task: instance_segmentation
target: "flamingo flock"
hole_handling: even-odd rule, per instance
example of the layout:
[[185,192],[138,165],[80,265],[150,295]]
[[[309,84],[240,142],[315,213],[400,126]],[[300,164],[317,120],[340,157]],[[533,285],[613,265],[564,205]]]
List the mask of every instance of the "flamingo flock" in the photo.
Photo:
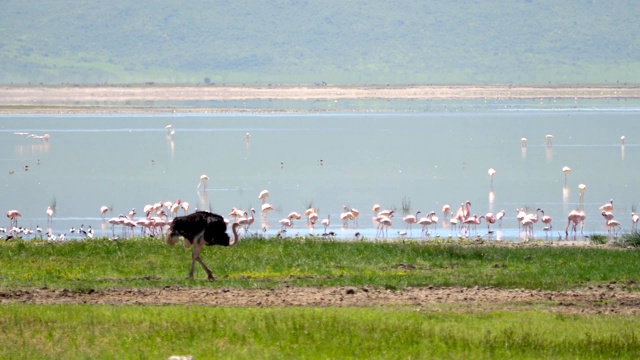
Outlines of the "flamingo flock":
[[[406,228],[397,232],[399,236],[413,237],[413,225],[421,227],[420,237],[440,236],[437,231],[439,225],[444,229],[449,229],[449,236],[492,236],[496,230],[491,228],[496,224],[500,229],[507,213],[504,209],[496,213],[488,212],[479,215],[470,211],[471,201],[464,201],[454,212],[448,203],[441,207],[442,222],[434,210],[427,212],[418,211],[407,213],[401,218]],[[181,210],[186,215],[190,209],[190,204],[179,199],[174,202],[170,201],[161,201],[143,206],[143,216],[138,217],[134,207],[126,215],[122,214],[107,219],[107,214],[114,209],[105,205],[98,208],[102,223],[110,225],[112,238],[135,236],[135,230],[139,229],[140,236],[161,236]],[[547,234],[553,230],[552,218],[540,208],[530,211],[526,208],[516,208],[514,212],[520,233],[527,239],[535,238],[535,228],[538,223],[542,223],[542,230]],[[287,216],[279,220],[280,228],[276,236],[285,236],[288,230],[296,227],[296,222],[304,217],[310,233],[314,234],[320,215],[315,207],[310,206],[301,213],[294,210],[289,212]],[[342,205],[342,211],[338,213],[339,225],[332,224],[329,212],[320,222],[323,230],[321,236],[335,236],[335,232],[330,230],[331,226],[339,226],[343,229],[357,229],[360,213],[357,209]],[[565,235],[567,239],[571,233],[576,236],[579,227],[582,235],[586,216],[583,205],[585,185],[579,184],[580,206],[568,213]],[[379,204],[373,204],[372,222],[376,230],[375,237],[387,237],[389,228],[393,226],[394,209],[382,209]],[[251,234],[251,227],[255,220],[256,209],[252,207],[248,211],[233,207],[224,219],[228,223],[238,223],[246,234]],[[17,210],[10,210],[5,214],[10,221],[9,228],[0,228],[0,232],[8,233],[8,238],[44,233],[39,226],[34,230],[18,227],[18,219],[23,215]],[[599,208],[609,235],[616,236],[622,227],[621,222],[613,216],[613,198]],[[258,195],[262,231],[266,232],[269,228],[268,215],[277,208],[266,201],[270,198],[269,190],[262,190]],[[47,217],[48,239],[66,239],[67,233],[61,233],[57,238],[51,231],[55,207],[48,206],[45,212]],[[204,173],[199,179],[197,191],[206,191],[209,179]],[[47,142],[50,134],[40,135],[25,133],[15,133]],[[637,224],[640,218],[635,212],[631,212],[631,230],[637,232]],[[93,229],[84,230],[82,225],[77,233],[89,238],[93,237]],[[488,172],[492,189],[497,172],[493,167]],[[565,165],[562,169],[566,186],[568,176],[573,169]],[[545,145],[551,147],[554,135],[546,134]],[[486,232],[477,232],[483,220],[486,226]],[[170,124],[166,128],[171,136],[176,135]],[[527,139],[521,137],[521,147],[526,149]],[[246,133],[243,141],[248,142],[252,134]],[[116,227],[120,227],[120,235],[116,236]],[[619,139],[624,147],[625,136]],[[76,229],[72,228],[68,233],[76,233]],[[358,230],[357,237],[362,236]]]

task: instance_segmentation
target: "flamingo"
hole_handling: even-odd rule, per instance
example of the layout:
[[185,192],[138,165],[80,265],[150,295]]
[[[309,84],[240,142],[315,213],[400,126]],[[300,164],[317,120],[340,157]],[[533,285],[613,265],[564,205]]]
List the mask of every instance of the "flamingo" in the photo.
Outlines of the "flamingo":
[[201,185],[204,191],[205,190],[207,189],[207,183],[209,179],[209,177],[205,174],[204,174],[200,176],[200,181],[197,187],[197,189],[200,189]]
[[346,205],[343,205],[343,213],[342,211],[340,215],[340,219],[343,223],[343,227],[348,227],[348,221],[354,219],[354,216],[352,212],[348,209]]
[[446,220],[448,217],[451,211],[451,206],[448,204],[444,204],[441,211],[442,211],[444,219]]
[[634,212],[632,212],[631,215],[632,225],[632,229],[637,231],[637,226],[639,219],[640,221],[640,216],[639,216]]
[[109,207],[104,205],[100,207],[100,210],[101,218],[104,220],[105,217],[107,212],[109,211]]
[[552,141],[554,137],[552,134],[548,134],[545,136],[546,144],[547,146],[551,146],[552,145]]
[[491,186],[493,186],[493,181],[494,177],[496,174],[496,170],[495,170],[492,168],[491,167],[488,171],[488,175],[490,176],[491,180]]
[[563,166],[562,169],[563,174],[564,172],[565,181],[565,185],[567,181],[567,175],[571,172],[571,168],[567,166]]
[[185,215],[186,215],[189,210],[190,206],[190,203],[185,201],[184,201],[180,203],[180,205]]
[[522,148],[526,147],[527,143],[527,138],[523,137],[521,139],[521,147],[524,147]]
[[17,218],[22,216],[20,212],[17,210],[11,210],[7,211],[6,215],[10,220],[10,226],[17,227]]
[[431,214],[427,214],[427,215],[421,218],[417,221],[418,224],[422,226],[421,237],[424,233],[425,236],[429,234],[428,233],[427,229],[433,222],[433,221],[429,215]]
[[552,228],[551,224],[552,220],[552,217],[545,215],[544,211],[541,209],[539,208],[535,211],[539,212],[538,211],[542,214],[542,216],[541,220],[544,225],[545,223],[545,228],[547,228],[549,229],[544,231],[546,231],[550,230]]
[[327,229],[330,225],[330,214],[328,214],[326,218],[321,221],[321,223],[324,227],[324,231],[325,235],[327,233]]
[[48,226],[51,226],[52,224],[52,219],[54,211],[51,206],[48,206],[46,210],[46,214],[48,219]]
[[485,214],[485,221],[487,224],[487,230],[488,234],[492,234],[494,232],[490,230],[491,223],[492,224],[494,224],[496,221],[496,217],[492,214],[494,213],[488,212],[490,213]]
[[479,223],[480,225],[480,221],[477,215],[475,213],[473,216],[468,218],[463,221],[463,224],[468,225],[468,227],[469,229],[472,225],[474,228],[474,233],[476,232],[476,228]]
[[579,210],[571,210],[568,215],[567,218],[568,221],[565,230],[565,234],[568,239],[569,231],[569,226],[572,225],[572,231],[574,235],[575,236],[577,224],[580,223],[581,219],[581,215]]
[[237,221],[244,229],[246,234],[249,230],[249,227],[252,225],[255,220],[254,213],[255,215],[255,209],[251,208],[249,212],[250,214],[249,216],[245,211],[245,216],[241,218],[240,217]]
[[258,198],[263,204],[267,201],[265,200],[270,197],[270,195],[269,191],[265,189],[260,192]]
[[417,218],[421,211],[417,211],[415,215],[408,215],[404,217],[403,216],[403,221],[407,224],[407,228],[410,232],[412,229],[412,224],[416,223],[417,222]]
[[603,205],[599,207],[600,210],[605,211],[609,211],[609,212],[613,210],[614,208],[613,204],[613,200],[611,199],[610,198],[610,202]]
[[616,227],[620,228],[621,225],[619,221],[611,219],[612,220],[608,220],[606,224],[608,229],[608,233],[613,233],[614,237],[617,234],[615,230]]
[[502,220],[504,217],[506,213],[505,210],[501,210],[500,212],[496,214],[496,220],[499,221],[500,228],[502,225]]
[[525,237],[528,237],[530,234],[532,238],[533,236],[533,226],[534,222],[530,216],[527,216],[520,221],[525,234]]
[[610,211],[604,211],[604,209],[601,213],[601,214],[605,220],[605,222],[612,220],[614,217],[613,213]]
[[315,210],[314,208],[314,211],[309,214],[308,216],[309,224],[310,224],[312,229],[315,229],[315,224],[317,221],[319,217],[319,216]]
[[288,218],[291,220],[292,224],[291,226],[293,226],[293,220],[296,219],[301,219],[302,215],[297,212],[293,211],[294,212],[289,213],[287,217]]
[[578,185],[579,193],[579,200],[580,208],[582,209],[584,201],[584,194],[586,189],[586,185],[584,184],[580,184]]
[[358,218],[360,214],[359,210],[355,209],[356,208],[351,208],[350,210],[353,216],[353,220],[356,228],[358,227]]
[[377,237],[378,231],[382,237],[383,233],[385,237],[388,235],[388,228],[392,226],[391,216],[387,216],[381,215],[376,218],[376,222],[378,223],[378,230],[376,234]]
[[621,136],[620,139],[622,147],[623,145],[624,147],[625,141],[625,136]]
[[310,215],[313,215],[311,214],[316,213],[316,209],[312,207],[309,207],[304,213],[303,215],[307,218],[307,225],[310,225]]
[[279,222],[282,226],[281,231],[285,231],[287,227],[291,227],[292,226],[292,222],[291,218],[284,218],[280,220],[279,221]]
[[[436,232],[437,228],[437,226],[439,219],[436,215],[436,213],[435,211],[431,211],[428,215],[430,218],[434,227],[434,233]],[[437,237],[437,234],[436,235]]]
[[520,229],[520,225],[522,221],[527,215],[524,211],[524,209],[521,209],[517,208],[516,211],[516,218],[519,223],[519,231]]

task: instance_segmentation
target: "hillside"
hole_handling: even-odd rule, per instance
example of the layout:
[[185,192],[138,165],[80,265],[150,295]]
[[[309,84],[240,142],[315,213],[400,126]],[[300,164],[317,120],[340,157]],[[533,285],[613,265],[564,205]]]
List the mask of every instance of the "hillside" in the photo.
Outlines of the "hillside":
[[477,1],[469,0],[420,2],[313,0],[272,1],[256,0],[176,2],[167,0],[114,1],[104,2],[70,0],[25,2],[16,0],[4,0],[0,6],[0,84],[105,84],[152,83],[279,84],[404,84],[517,83],[550,84],[587,83],[606,84],[640,83],[640,22],[635,20],[640,11],[640,2],[587,0],[561,1],[549,0]]

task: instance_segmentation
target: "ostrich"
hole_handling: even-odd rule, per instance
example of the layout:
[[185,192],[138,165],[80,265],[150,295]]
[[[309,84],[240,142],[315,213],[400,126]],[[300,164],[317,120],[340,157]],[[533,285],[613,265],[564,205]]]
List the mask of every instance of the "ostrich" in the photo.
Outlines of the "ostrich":
[[207,274],[209,280],[214,280],[215,278],[212,272],[204,263],[199,256],[200,252],[205,245],[209,246],[216,245],[233,247],[237,244],[238,238],[237,228],[241,225],[234,222],[232,226],[233,238],[232,240],[226,232],[227,226],[222,216],[204,211],[198,211],[191,214],[174,218],[167,232],[167,241],[168,245],[173,246],[178,242],[180,237],[184,237],[184,245],[186,249],[193,245],[192,261],[189,274],[189,278],[193,278],[195,262],[199,262]]

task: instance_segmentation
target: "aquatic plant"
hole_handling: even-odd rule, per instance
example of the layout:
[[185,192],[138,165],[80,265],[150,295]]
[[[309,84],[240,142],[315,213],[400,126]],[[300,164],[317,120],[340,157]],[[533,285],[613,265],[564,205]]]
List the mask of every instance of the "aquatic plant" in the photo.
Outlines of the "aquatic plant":
[[606,244],[609,240],[610,239],[606,236],[602,234],[592,234],[590,237],[592,243],[602,245],[602,244]]

